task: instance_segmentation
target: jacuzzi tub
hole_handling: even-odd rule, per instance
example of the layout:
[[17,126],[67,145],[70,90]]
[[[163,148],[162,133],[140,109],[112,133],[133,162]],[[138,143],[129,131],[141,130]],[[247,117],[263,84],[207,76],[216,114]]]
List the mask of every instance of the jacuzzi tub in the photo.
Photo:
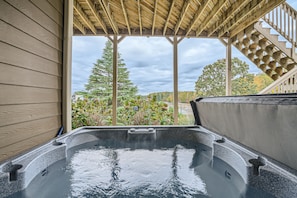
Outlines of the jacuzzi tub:
[[200,126],[190,126],[186,127],[156,127],[152,128],[144,127],[85,127],[77,129],[29,152],[6,162],[0,165],[0,197],[229,197],[297,197],[297,177],[292,173],[249,150]]

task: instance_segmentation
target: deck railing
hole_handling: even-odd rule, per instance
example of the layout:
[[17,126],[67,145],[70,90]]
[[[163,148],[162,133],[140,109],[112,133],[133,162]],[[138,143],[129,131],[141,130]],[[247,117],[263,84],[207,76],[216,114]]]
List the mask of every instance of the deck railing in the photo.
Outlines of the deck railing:
[[293,48],[297,47],[297,11],[288,4],[284,2],[279,6],[274,9],[263,17],[263,20],[266,22],[277,31],[286,39],[292,44],[292,48]]
[[295,67],[287,73],[277,80],[275,81],[259,93],[260,94],[267,94],[286,93],[297,93],[297,67]]
[[[262,19],[266,22],[273,28],[291,44],[292,49],[291,54],[291,58],[296,61],[295,50],[297,46],[297,11],[288,4],[284,2],[279,6],[274,9],[270,12],[265,15]],[[297,68],[296,66],[288,72],[259,93],[260,94],[293,93],[297,93]]]

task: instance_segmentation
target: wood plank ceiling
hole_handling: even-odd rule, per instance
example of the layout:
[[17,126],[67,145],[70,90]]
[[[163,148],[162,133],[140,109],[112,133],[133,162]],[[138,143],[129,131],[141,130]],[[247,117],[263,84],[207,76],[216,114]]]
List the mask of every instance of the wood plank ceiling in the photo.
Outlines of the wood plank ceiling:
[[136,36],[169,36],[192,37],[214,37],[216,38],[233,36],[256,21],[265,14],[285,0],[74,0],[74,17],[73,21],[74,31],[74,35],[96,35],[107,36],[111,35]]

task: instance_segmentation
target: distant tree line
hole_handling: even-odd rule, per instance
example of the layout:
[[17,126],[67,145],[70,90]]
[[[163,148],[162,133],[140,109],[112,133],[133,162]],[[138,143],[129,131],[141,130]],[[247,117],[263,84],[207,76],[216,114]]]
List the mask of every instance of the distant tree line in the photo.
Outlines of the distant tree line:
[[[194,91],[179,91],[178,94],[178,102],[183,103],[187,103],[192,100],[196,98],[196,95]],[[151,93],[147,96],[156,96],[156,98],[158,101],[173,102],[173,92],[158,92],[154,93]]]

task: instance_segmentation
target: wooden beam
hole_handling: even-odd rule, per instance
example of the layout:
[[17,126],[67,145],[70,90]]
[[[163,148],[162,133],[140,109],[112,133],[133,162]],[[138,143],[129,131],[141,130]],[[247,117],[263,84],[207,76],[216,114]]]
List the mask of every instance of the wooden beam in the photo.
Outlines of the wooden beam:
[[80,22],[77,18],[73,18],[73,23],[74,27],[76,27],[84,36],[86,33],[85,27],[80,23]]
[[170,42],[173,46],[173,39],[172,41],[170,37],[164,37]]
[[[170,37],[169,37],[165,37],[173,46],[174,42]],[[177,39],[177,44],[178,44],[185,38],[183,37],[179,37],[181,38]]]
[[[138,36],[136,37],[142,36],[149,37],[164,37],[163,34],[163,30],[161,31],[158,30],[160,29],[155,29],[155,33],[154,35],[150,34],[152,33],[152,30],[150,29],[143,29],[142,34],[143,35],[140,35],[140,31],[139,28],[135,29],[131,28],[131,35],[129,35],[127,29],[122,29],[120,33],[121,36]],[[210,37],[207,37],[207,33],[206,35],[205,32],[202,32],[199,37],[200,38],[212,38],[216,39],[218,38],[216,34],[214,34]],[[96,36],[107,36],[103,30],[98,28]],[[164,36],[167,36],[174,35],[174,31],[170,29],[168,29],[166,35]],[[83,35],[79,30],[75,29],[74,30],[74,35]],[[92,36],[94,34],[88,29],[86,29],[86,35],[88,35]],[[197,38],[196,35],[191,33],[186,37],[189,38]],[[226,38],[224,36],[220,38]],[[184,36],[179,36],[182,37]]]
[[121,36],[118,40],[118,45],[125,37],[125,36]]
[[78,0],[73,0],[73,7],[74,9],[78,14],[84,22],[94,34],[95,36],[97,32],[97,31],[94,25],[93,24],[89,19],[86,14],[85,14],[83,10],[77,1]]
[[152,25],[152,35],[154,35],[155,22],[156,20],[157,12],[158,0],[155,0],[154,13]]
[[138,8],[138,14],[139,24],[140,34],[142,37],[142,24],[141,15],[141,11],[140,0],[137,0]]
[[234,29],[230,29],[230,36],[231,38],[235,36],[237,34],[243,30],[247,27],[258,21],[258,19],[265,15],[267,13],[271,10],[278,6],[279,5],[285,1],[283,0],[271,0],[266,3],[266,0],[261,7],[261,10],[251,15],[248,21],[244,22],[240,21],[240,26],[238,26]]
[[110,24],[113,30],[114,34],[118,35],[119,33],[117,25],[114,20],[110,10],[109,5],[107,1],[108,0],[98,0],[102,8],[102,9],[107,17]]
[[240,10],[241,10],[243,6],[244,6],[249,2],[245,0],[238,0],[234,3],[225,11],[223,16],[211,27],[209,31],[208,36],[211,36],[217,29],[221,27],[231,19],[234,15],[236,13]]
[[172,0],[169,12],[168,13],[167,19],[164,26],[163,32],[163,36],[165,36],[168,24],[171,16],[174,5],[176,0]]
[[123,0],[121,0],[121,5],[123,13],[127,27],[127,28],[129,35],[131,35],[131,31],[129,22],[127,13],[126,8],[124,4]]
[[188,36],[188,35],[192,29],[195,23],[197,22],[201,15],[205,10],[207,8],[208,2],[207,0],[203,0],[203,2],[201,5],[199,1],[198,1],[200,5],[198,10],[196,12],[193,19],[191,21],[190,25],[186,31],[186,35],[184,36]]
[[99,12],[95,7],[95,6],[91,0],[85,0],[93,15],[96,19],[97,21],[103,29],[106,34],[108,34],[107,28],[102,18],[99,14]]
[[227,44],[228,40],[227,42],[222,38],[219,38],[219,39],[224,46],[226,47],[228,43]]
[[181,11],[180,16],[175,27],[175,32],[174,30],[175,35],[176,35],[184,18],[188,8],[189,8],[190,4],[190,0],[185,0],[183,7]]
[[[224,35],[225,33],[230,31],[237,23],[241,22],[242,19],[244,19],[244,17],[252,13],[263,1],[264,0],[252,0],[237,13],[232,19],[228,21],[226,25],[225,25],[219,30],[218,35],[220,37]],[[272,2],[276,3],[274,1],[274,0],[268,2],[269,4]]]
[[207,25],[210,23],[211,19],[213,19],[218,13],[226,4],[227,2],[228,4],[228,1],[224,1],[220,0],[221,1],[218,1],[216,5],[213,8],[206,18],[198,27],[196,33],[197,38],[201,33],[202,31],[206,29]]

